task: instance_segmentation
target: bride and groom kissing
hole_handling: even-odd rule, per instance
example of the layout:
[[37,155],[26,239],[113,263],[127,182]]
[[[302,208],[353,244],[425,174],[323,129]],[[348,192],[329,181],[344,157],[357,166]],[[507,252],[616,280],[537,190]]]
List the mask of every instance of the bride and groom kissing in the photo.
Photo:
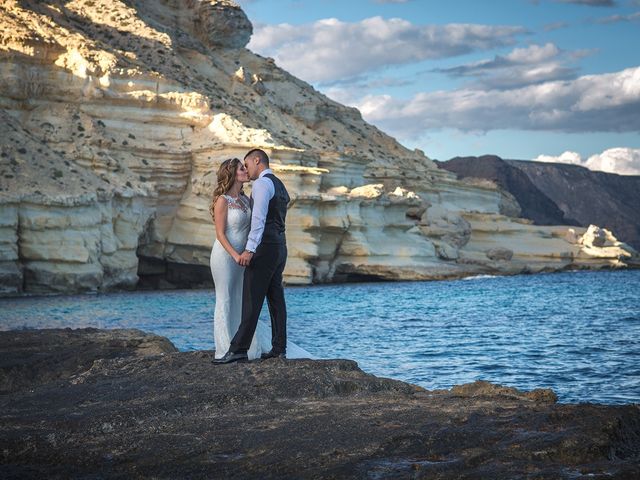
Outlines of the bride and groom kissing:
[[[210,208],[210,212],[215,224],[216,238],[211,253],[210,264],[214,282],[216,299],[214,317],[215,363],[225,364],[259,358],[312,358],[309,353],[291,342],[287,343],[287,315],[283,284],[283,273],[287,257],[285,222],[290,197],[282,181],[275,176],[269,165],[269,156],[262,149],[253,149],[246,154],[243,162],[236,158],[225,160],[220,166],[217,173],[217,183]],[[271,331],[258,320],[266,296],[271,322]],[[247,198],[241,188],[253,179],[251,198]]]

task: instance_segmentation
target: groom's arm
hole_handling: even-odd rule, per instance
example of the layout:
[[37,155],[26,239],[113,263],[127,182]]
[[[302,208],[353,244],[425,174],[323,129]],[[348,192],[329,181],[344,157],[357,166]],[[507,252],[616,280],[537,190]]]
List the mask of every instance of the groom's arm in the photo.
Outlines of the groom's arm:
[[[268,178],[262,177],[255,181],[252,189],[253,205],[251,225],[251,229],[248,238],[244,256],[246,261],[247,266],[252,255],[256,250],[262,239],[268,210],[269,203],[275,193],[275,188],[272,181]],[[251,255],[245,255],[249,251]]]
[[251,228],[245,250],[254,253],[262,240],[268,209],[269,203],[275,193],[275,189],[273,183],[269,178],[261,177],[255,183],[252,189],[253,204]]

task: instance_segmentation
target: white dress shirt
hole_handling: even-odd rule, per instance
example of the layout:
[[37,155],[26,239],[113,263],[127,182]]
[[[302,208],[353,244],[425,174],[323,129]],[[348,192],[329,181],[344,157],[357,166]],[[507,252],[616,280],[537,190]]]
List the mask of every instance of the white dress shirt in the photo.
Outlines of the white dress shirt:
[[254,253],[261,241],[263,236],[269,203],[275,194],[275,187],[271,179],[264,176],[274,172],[270,169],[265,169],[254,182],[252,186],[252,191],[253,205],[251,221],[251,228],[245,249]]

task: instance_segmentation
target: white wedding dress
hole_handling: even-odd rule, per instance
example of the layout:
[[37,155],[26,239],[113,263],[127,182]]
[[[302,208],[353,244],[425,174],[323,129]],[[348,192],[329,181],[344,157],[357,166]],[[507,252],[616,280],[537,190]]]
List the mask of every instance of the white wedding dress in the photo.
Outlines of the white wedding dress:
[[[238,329],[241,321],[242,309],[244,267],[238,265],[216,238],[211,252],[210,265],[215,286],[214,340],[215,344],[215,358],[221,358],[229,349],[231,341]],[[227,222],[225,234],[229,242],[238,253],[244,251],[250,229],[251,219],[251,212],[248,198],[242,195],[235,199],[229,195],[224,195],[228,205]],[[271,350],[271,327],[259,321],[248,352],[249,360],[259,358],[261,354]],[[291,342],[287,342],[287,358],[313,358],[310,353]]]

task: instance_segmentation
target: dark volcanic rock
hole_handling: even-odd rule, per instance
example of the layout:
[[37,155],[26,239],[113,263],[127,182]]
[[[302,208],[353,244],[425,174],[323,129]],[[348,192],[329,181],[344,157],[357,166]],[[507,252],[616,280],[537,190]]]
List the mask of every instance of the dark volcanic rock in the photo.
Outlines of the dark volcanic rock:
[[91,328],[73,330],[69,329],[57,329],[14,331],[0,331],[0,394],[32,387],[62,378],[67,379],[76,373],[88,370],[94,360],[128,356],[178,352],[172,343],[166,338],[134,329],[126,330],[103,330]]
[[578,225],[575,221],[565,218],[563,211],[529,179],[527,175],[499,157],[492,155],[486,155],[479,157],[457,157],[445,162],[437,162],[439,167],[456,173],[458,178],[474,177],[492,180],[499,186],[513,195],[519,203],[522,210],[521,217],[533,220],[536,225]]
[[594,224],[609,230],[620,240],[627,243],[636,249],[640,249],[640,176],[627,176],[595,171],[576,165],[509,160],[509,164],[516,167],[527,175],[532,182],[547,196],[555,202],[568,218],[574,219],[581,227]]
[[627,243],[636,249],[640,249],[640,176],[628,176],[592,171],[581,166],[564,164],[514,160],[504,160],[492,154],[480,157],[457,157],[445,162],[438,162],[438,166],[458,174],[458,178],[473,177],[492,180],[515,197],[522,208],[522,217],[530,219],[541,225],[576,225],[587,227],[592,224],[608,229],[620,240]]
[[[5,478],[402,478],[477,479],[640,478],[640,411],[638,406],[558,405],[552,392],[545,389],[527,393],[481,381],[449,390],[430,392],[405,383],[364,374],[352,360],[274,360],[214,366],[210,350],[93,360],[88,370],[0,396],[0,477]],[[47,353],[50,362],[56,363],[56,346],[66,342],[63,335],[54,335]],[[12,332],[18,337],[32,332]],[[3,349],[0,356],[14,355]]]

